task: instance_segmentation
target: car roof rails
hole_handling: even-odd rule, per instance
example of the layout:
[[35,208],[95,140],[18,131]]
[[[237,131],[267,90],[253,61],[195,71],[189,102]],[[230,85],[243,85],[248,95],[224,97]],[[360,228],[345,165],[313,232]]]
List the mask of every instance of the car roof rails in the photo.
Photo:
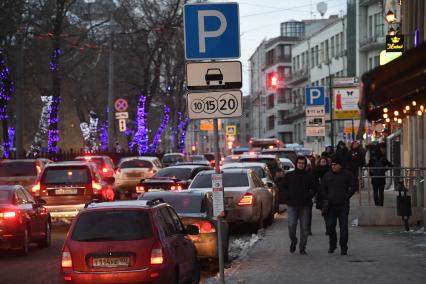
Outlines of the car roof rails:
[[166,202],[162,199],[164,198],[154,198],[146,202],[147,205],[151,207],[157,205],[162,204],[160,203],[164,203]]
[[99,199],[93,199],[85,203],[84,208],[88,208],[88,206],[94,203],[100,203],[103,201]]

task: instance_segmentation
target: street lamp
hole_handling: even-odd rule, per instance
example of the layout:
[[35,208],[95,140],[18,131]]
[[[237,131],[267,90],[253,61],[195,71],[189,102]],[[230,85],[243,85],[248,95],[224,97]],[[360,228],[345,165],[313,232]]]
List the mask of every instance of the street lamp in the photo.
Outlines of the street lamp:
[[390,10],[386,13],[385,17],[387,22],[390,23],[394,23],[396,19],[395,14],[395,13]]

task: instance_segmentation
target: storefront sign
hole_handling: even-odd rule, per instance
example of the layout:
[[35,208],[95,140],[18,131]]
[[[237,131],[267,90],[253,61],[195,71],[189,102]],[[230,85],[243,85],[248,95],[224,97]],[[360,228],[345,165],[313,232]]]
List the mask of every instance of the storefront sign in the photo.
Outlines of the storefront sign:
[[386,52],[404,52],[404,36],[402,35],[393,35],[395,36],[386,35]]

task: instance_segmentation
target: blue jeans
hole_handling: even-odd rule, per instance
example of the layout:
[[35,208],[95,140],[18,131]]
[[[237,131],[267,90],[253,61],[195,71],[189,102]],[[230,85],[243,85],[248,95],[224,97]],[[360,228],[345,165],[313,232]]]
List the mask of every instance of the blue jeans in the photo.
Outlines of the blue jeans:
[[311,208],[310,206],[302,207],[297,207],[289,206],[287,212],[288,210],[288,226],[290,239],[292,243],[297,243],[296,230],[297,232],[297,225],[298,219],[300,224],[300,239],[299,250],[305,250],[309,231],[308,232],[309,215]]
[[327,222],[329,238],[329,244],[331,248],[337,248],[337,231],[336,233],[337,218],[339,222],[340,236],[339,243],[342,251],[347,251],[348,247],[348,225],[349,205],[330,205],[329,210],[327,216]]

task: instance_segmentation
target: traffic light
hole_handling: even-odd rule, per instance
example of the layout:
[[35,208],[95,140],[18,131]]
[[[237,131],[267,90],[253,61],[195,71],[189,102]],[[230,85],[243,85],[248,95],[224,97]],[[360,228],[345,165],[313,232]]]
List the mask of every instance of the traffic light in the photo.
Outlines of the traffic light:
[[278,76],[275,72],[270,72],[272,73],[268,73],[267,78],[267,87],[270,89],[275,89],[277,88],[279,84],[279,80],[280,80]]
[[230,151],[233,147],[233,141],[228,141],[228,148]]
[[192,145],[191,149],[194,154],[196,151],[196,146],[194,145]]
[[273,75],[271,78],[271,82],[270,82],[272,87],[277,87],[278,81],[278,79],[276,75]]

